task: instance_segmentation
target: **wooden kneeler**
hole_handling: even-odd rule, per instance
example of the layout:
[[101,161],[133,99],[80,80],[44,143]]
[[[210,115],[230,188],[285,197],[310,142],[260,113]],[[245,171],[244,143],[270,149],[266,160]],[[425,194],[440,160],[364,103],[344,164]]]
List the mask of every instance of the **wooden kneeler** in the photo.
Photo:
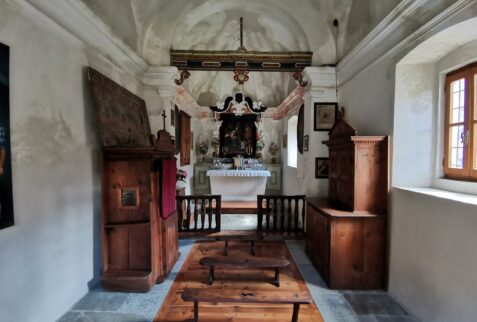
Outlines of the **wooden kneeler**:
[[199,302],[210,302],[215,303],[219,302],[224,303],[256,303],[279,304],[293,304],[292,322],[298,322],[299,309],[301,304],[311,304],[312,300],[308,293],[304,292],[296,292],[292,293],[284,292],[276,292],[272,293],[264,291],[253,291],[213,289],[185,289],[181,296],[184,301],[194,302],[194,317],[193,322],[199,322]]
[[285,258],[242,258],[229,256],[227,257],[204,257],[199,260],[200,265],[209,267],[209,284],[212,285],[214,281],[214,271],[215,267],[230,268],[238,268],[261,269],[275,269],[275,276],[274,283],[278,288],[280,285],[279,270],[285,268],[289,265],[289,261]]

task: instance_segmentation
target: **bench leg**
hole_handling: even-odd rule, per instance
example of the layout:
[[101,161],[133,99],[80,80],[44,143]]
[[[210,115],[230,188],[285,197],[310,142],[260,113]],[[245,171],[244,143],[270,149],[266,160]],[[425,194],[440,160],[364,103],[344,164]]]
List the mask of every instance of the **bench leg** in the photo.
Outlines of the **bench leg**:
[[254,257],[256,254],[255,243],[256,242],[252,240],[251,243],[251,253]]
[[214,266],[211,266],[209,269],[209,284],[212,285],[214,281]]
[[298,316],[300,305],[301,304],[294,304],[293,310],[292,321],[293,322],[298,322]]
[[198,301],[194,301],[194,315],[193,322],[198,322],[198,314],[199,316],[198,307]]
[[228,254],[228,241],[225,241],[224,254],[224,256],[227,256]]
[[279,268],[275,268],[275,278],[274,282],[277,287],[280,287],[280,283]]

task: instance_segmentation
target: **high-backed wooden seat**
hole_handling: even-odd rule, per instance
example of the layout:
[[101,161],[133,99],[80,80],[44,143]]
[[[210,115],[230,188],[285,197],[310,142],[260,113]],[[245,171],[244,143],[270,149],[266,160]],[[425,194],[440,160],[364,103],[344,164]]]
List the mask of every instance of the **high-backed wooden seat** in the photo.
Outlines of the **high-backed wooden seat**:
[[304,231],[305,213],[306,205],[306,196],[302,195],[291,196],[279,195],[257,195],[257,213],[258,225],[257,230],[260,232],[277,232],[298,234],[302,234]]
[[214,271],[215,267],[228,268],[238,268],[261,269],[274,269],[275,273],[274,284],[278,287],[280,286],[279,271],[280,269],[285,268],[289,265],[289,261],[285,258],[246,258],[229,256],[227,257],[204,257],[199,260],[200,265],[209,267],[209,284],[213,285],[212,284],[214,280]]
[[221,195],[188,195],[186,196],[176,196],[179,232],[193,232],[197,233],[206,232],[204,233],[219,232],[221,229]]
[[199,322],[199,310],[198,306],[199,302],[210,302],[215,303],[219,302],[240,303],[261,303],[284,304],[293,304],[292,322],[297,322],[298,320],[299,309],[301,304],[311,304],[312,300],[310,296],[307,292],[295,292],[291,293],[287,292],[275,292],[273,293],[261,291],[249,291],[225,289],[185,289],[181,296],[184,301],[194,302],[194,322]]

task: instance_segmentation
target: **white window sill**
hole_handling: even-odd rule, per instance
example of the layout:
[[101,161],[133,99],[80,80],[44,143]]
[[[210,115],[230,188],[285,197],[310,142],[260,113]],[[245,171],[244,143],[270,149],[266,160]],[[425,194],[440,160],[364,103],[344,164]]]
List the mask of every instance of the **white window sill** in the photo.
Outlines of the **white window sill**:
[[442,178],[438,178],[433,181],[432,187],[437,189],[465,194],[477,196],[477,182],[462,181],[458,180],[454,180]]
[[[450,200],[454,201],[468,204],[477,205],[477,195],[460,193],[451,191],[433,188],[428,188],[406,187],[394,187],[401,190],[413,192],[427,195],[432,196],[438,198]],[[475,187],[474,190],[475,192]]]

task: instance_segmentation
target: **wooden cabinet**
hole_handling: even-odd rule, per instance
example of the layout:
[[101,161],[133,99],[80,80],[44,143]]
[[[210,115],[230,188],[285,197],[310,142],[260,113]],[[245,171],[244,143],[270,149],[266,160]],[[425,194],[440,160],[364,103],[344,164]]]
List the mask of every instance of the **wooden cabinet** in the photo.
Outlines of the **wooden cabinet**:
[[307,200],[306,235],[306,252],[329,287],[333,289],[383,289],[385,281],[385,239],[386,217],[373,214],[355,213],[333,209],[327,199],[315,199]]
[[178,258],[178,244],[177,215],[176,211],[166,219],[161,218],[161,190],[162,170],[161,161],[171,155],[161,153],[152,148],[136,148],[132,149],[118,148],[107,148],[103,150],[102,165],[102,229],[103,271],[100,284],[106,289],[122,291],[148,291],[154,284],[163,280]]
[[329,199],[332,204],[339,208],[354,212],[385,214],[387,207],[388,183],[388,139],[384,136],[356,136],[356,130],[343,120],[338,120],[331,131],[329,140],[324,142],[329,148],[330,165],[329,172]]

